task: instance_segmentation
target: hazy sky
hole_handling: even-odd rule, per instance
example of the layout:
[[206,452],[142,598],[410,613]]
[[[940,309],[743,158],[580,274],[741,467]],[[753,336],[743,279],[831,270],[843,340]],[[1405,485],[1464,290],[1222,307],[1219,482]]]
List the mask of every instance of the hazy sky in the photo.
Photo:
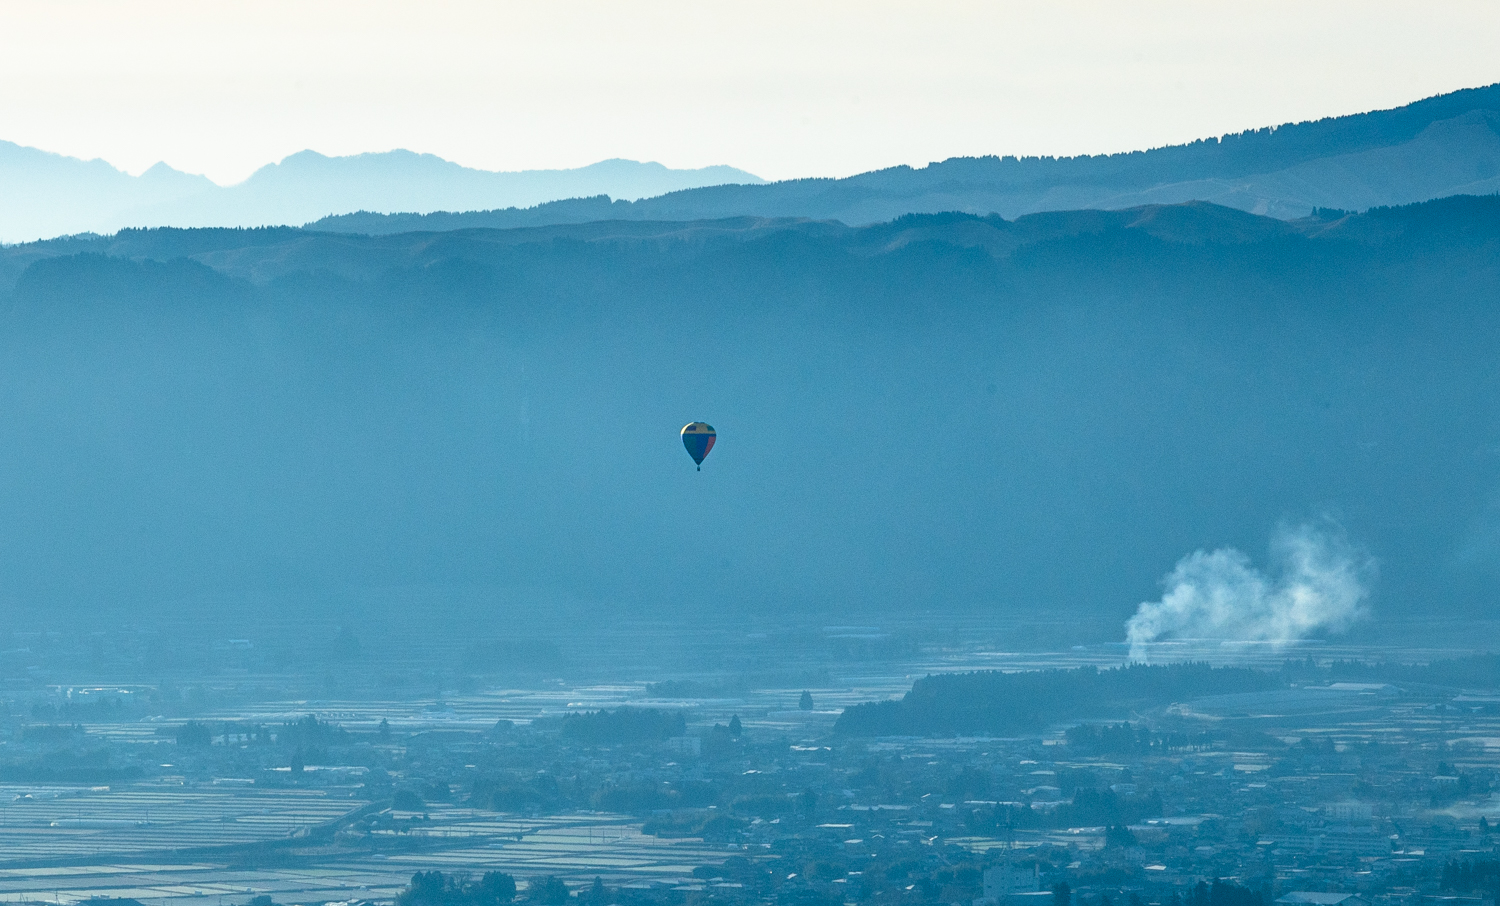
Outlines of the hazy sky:
[[488,169],[572,167],[614,156],[657,161],[682,168],[727,162],[769,178],[848,174],[878,167],[978,154],[1067,154],[1143,148],[1265,125],[1392,106],[1441,92],[1500,81],[1500,2],[1263,0],[1256,2],[889,2],[605,0],[405,0],[4,0],[0,22],[0,138],[81,157],[100,157],[136,173],[158,160],[229,183],[304,147],[335,155],[404,147]]

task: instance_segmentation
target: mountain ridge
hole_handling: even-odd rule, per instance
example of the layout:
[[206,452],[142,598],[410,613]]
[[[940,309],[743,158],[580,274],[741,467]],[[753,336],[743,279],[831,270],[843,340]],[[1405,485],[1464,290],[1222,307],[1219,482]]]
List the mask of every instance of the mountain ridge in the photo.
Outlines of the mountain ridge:
[[886,221],[905,214],[950,211],[1017,217],[1043,211],[1125,208],[1199,200],[1293,221],[1318,208],[1361,209],[1500,190],[1500,88],[1499,83],[1423,99],[1400,107],[1269,127],[1146,150],[1070,157],[994,156],[946,159],[918,168],[902,165],[841,178],[806,178],[767,183],[749,173],[721,166],[675,172],[655,163],[608,160],[577,169],[497,173],[466,168],[433,155],[402,150],[333,157],[306,150],[262,167],[243,182],[225,188],[158,163],[139,178],[123,174],[102,161],[83,161],[0,142],[0,189],[10,203],[0,213],[0,241],[84,232],[109,233],[126,226],[241,226],[303,223],[320,230],[363,233],[535,226],[603,220],[695,221],[742,216],[836,220],[854,225]]
[[164,262],[180,259],[198,261],[230,277],[260,283],[319,269],[352,280],[376,279],[390,266],[430,266],[449,259],[484,256],[499,248],[562,243],[698,247],[753,242],[780,234],[836,243],[859,255],[880,255],[921,243],[979,250],[1001,262],[1023,249],[1111,234],[1137,234],[1181,246],[1225,247],[1308,239],[1373,247],[1396,241],[1445,241],[1461,246],[1500,238],[1500,194],[1455,197],[1356,212],[1322,208],[1312,216],[1289,221],[1202,201],[1144,205],[1126,209],[1037,212],[1008,220],[999,216],[949,212],[906,215],[881,223],[854,227],[837,221],[744,216],[694,221],[616,219],[503,228],[482,227],[369,235],[293,227],[124,229],[110,236],[70,236],[0,248],[0,299],[12,288],[24,270],[38,260],[84,254]]
[[462,204],[534,205],[550,200],[607,192],[620,197],[638,198],[727,180],[757,182],[760,177],[723,165],[694,169],[670,169],[658,163],[612,159],[577,168],[500,172],[469,168],[434,155],[400,150],[337,157],[306,150],[262,167],[241,182],[225,186],[158,162],[137,178],[99,159],[85,160],[0,141],[0,192],[8,202],[0,211],[0,241],[17,242],[86,232],[112,233],[122,228],[148,226],[204,227],[297,224],[336,212],[349,212],[365,207],[381,210],[426,210]]
[[1094,208],[1116,209],[1199,200],[1292,220],[1321,207],[1357,209],[1413,203],[1456,194],[1485,194],[1500,190],[1500,84],[1443,94],[1395,108],[1270,127],[1147,150],[1071,157],[955,157],[919,168],[902,165],[841,178],[809,178],[763,184],[702,187],[630,202],[594,198],[562,200],[523,210],[429,213],[425,222],[410,214],[380,215],[357,213],[310,222],[313,228],[368,233],[397,232],[441,224],[444,228],[525,226],[596,219],[699,220],[732,216],[797,217],[838,220],[858,226],[907,214],[957,211],[1013,218],[1037,212]]

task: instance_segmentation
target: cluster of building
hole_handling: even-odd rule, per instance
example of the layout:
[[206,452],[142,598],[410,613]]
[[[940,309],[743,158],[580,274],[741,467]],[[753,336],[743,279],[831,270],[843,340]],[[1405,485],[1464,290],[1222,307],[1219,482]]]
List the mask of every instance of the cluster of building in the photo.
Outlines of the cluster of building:
[[[833,713],[799,709],[794,690],[779,713],[744,701],[640,702],[627,708],[677,710],[668,718],[573,722],[558,712],[535,719],[458,725],[458,717],[482,711],[482,700],[431,711],[431,723],[454,722],[452,730],[326,716],[247,721],[212,717],[150,723],[132,715],[68,723],[38,720],[36,709],[13,708],[0,743],[0,780],[50,797],[87,787],[98,800],[139,789],[142,802],[196,796],[202,810],[277,790],[288,816],[315,812],[292,793],[343,804],[302,825],[292,816],[277,839],[232,838],[234,814],[200,819],[226,840],[221,854],[201,846],[180,854],[197,865],[245,860],[364,872],[371,892],[420,870],[510,872],[524,898],[543,875],[623,906],[737,904],[925,906],[1485,906],[1500,886],[1500,717],[1493,702],[1440,691],[1345,685],[1220,697],[1109,722],[1063,724],[1020,738],[855,738],[833,732]],[[125,845],[166,830],[125,811],[108,828],[51,819],[34,834],[95,834],[90,851],[170,863],[175,854]],[[36,808],[20,802],[0,816],[14,825]]]

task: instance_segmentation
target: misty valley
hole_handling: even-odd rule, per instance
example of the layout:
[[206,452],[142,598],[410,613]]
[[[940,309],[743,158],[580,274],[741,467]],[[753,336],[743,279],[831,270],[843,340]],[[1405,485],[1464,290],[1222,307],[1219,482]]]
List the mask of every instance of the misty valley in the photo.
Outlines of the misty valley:
[[1394,107],[1117,155],[961,158],[827,179],[766,181],[725,165],[683,169],[616,160],[572,170],[492,173],[409,152],[292,155],[227,188],[161,164],[142,173],[0,143],[0,230],[0,264],[0,902],[103,906],[500,906],[1493,906],[1500,891],[1500,619],[1500,196],[1500,85]]
[[[0,247],[0,456],[6,625],[0,640],[0,900],[209,906],[341,902],[662,906],[797,904],[1172,906],[1479,906],[1500,884],[1500,662],[1488,652],[1496,557],[1495,488],[1500,201],[1458,197],[1400,207],[1276,220],[1204,203],[1002,217],[921,214],[863,227],[793,218],[615,222],[367,235],[292,228],[132,230]],[[707,418],[719,440],[696,472],[677,431]]]

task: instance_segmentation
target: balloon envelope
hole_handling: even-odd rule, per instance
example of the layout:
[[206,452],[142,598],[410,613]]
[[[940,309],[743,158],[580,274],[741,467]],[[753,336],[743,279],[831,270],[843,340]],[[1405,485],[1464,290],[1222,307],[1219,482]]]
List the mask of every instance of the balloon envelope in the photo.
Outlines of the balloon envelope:
[[682,440],[687,452],[699,466],[712,448],[716,440],[716,433],[712,426],[702,422],[694,422],[685,426],[681,432]]

